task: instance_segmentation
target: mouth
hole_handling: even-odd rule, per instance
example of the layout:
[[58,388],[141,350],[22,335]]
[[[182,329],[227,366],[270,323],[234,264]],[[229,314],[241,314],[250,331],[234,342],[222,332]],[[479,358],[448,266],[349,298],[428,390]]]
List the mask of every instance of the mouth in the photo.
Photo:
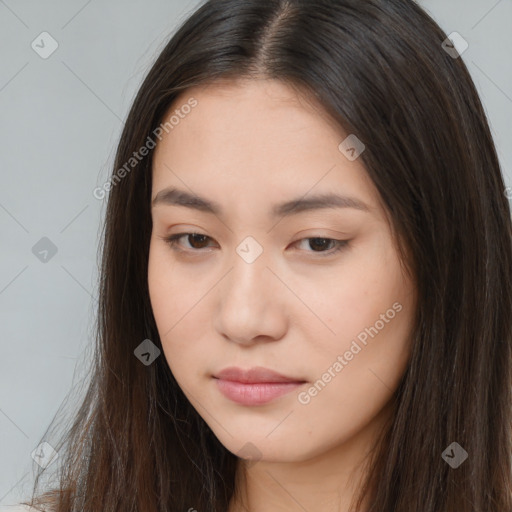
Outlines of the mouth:
[[292,391],[307,382],[301,378],[289,377],[269,369],[261,367],[255,367],[248,370],[244,370],[240,368],[232,367],[223,370],[213,376],[220,392],[227,398],[236,403],[243,405],[260,405],[265,404]]

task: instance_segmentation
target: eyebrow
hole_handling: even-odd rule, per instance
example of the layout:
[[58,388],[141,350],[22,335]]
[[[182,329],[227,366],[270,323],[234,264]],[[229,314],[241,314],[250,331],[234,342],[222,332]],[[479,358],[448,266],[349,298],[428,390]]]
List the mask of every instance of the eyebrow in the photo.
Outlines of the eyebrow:
[[[367,212],[371,209],[362,201],[353,197],[329,193],[318,195],[303,197],[277,204],[272,208],[271,215],[274,217],[296,214],[306,211],[331,208],[351,208]],[[152,202],[152,206],[161,205],[181,206],[212,214],[218,216],[222,216],[223,212],[222,208],[219,203],[185,191],[171,187],[162,190],[158,192]]]

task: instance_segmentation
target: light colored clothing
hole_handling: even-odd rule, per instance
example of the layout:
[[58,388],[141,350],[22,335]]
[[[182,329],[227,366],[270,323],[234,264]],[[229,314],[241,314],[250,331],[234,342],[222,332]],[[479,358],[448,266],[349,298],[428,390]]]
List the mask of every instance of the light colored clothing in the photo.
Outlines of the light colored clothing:
[[0,512],[41,512],[37,510],[37,509],[23,505],[17,504],[13,505],[0,505]]

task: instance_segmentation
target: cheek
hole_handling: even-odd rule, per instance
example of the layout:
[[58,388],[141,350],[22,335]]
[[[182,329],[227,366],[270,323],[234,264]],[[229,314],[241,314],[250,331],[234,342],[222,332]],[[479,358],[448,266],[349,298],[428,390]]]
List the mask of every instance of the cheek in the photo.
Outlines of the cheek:
[[161,334],[167,332],[173,327],[192,305],[197,291],[193,288],[194,281],[186,277],[179,270],[175,259],[171,256],[170,251],[161,240],[151,242],[148,261],[148,287],[151,304],[157,325]]
[[[311,385],[301,397],[301,404],[310,402],[303,406],[302,427],[312,438],[312,442],[334,444],[350,437],[363,429],[387,404],[396,390],[407,366],[410,354],[411,343],[410,336],[414,306],[407,294],[407,288],[397,289],[394,280],[383,279],[378,287],[361,288],[357,291],[338,293],[335,302],[336,306],[330,313],[330,325],[337,335],[316,337],[322,346],[309,353]],[[363,301],[354,306],[353,299],[358,296]]]
[[194,286],[194,278],[179,271],[178,267],[165,248],[150,246],[148,265],[148,286],[151,305],[157,328],[162,345],[163,353],[172,372],[178,382],[185,385],[192,379],[201,358],[201,344],[190,342],[194,340],[205,339],[202,331],[207,324],[202,306],[206,304],[200,300],[206,294],[201,286]]
[[[321,354],[315,368],[330,368],[337,360],[338,356],[344,357],[345,361],[342,372],[349,383],[358,383],[360,379],[375,379],[372,369],[391,384],[396,383],[408,360],[410,348],[410,334],[415,305],[413,301],[413,285],[402,272],[398,258],[391,245],[382,241],[379,250],[369,250],[350,265],[333,275],[328,289],[318,290],[312,296],[312,306],[332,332],[325,330],[326,336],[316,336],[311,332],[312,339],[317,339],[318,343],[315,351]],[[339,379],[337,384],[342,385],[344,379]]]
[[311,300],[312,308],[322,317],[332,330],[335,336],[347,340],[357,335],[363,329],[372,325],[396,302],[402,302],[409,286],[402,274],[396,255],[383,242],[379,250],[371,247],[366,252],[358,251],[351,260],[347,260],[337,269],[333,269],[325,279],[323,287],[311,286],[308,295]]

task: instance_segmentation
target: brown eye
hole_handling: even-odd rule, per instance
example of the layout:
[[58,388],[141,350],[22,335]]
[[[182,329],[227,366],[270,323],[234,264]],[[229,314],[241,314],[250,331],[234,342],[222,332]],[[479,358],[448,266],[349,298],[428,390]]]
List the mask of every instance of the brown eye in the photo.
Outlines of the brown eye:
[[166,242],[175,250],[187,250],[187,248],[183,249],[178,248],[178,241],[182,238],[186,238],[189,243],[192,250],[196,250],[198,251],[206,247],[205,242],[211,238],[206,235],[198,233],[179,233],[166,238]]
[[[320,256],[328,256],[333,254],[347,247],[348,243],[348,240],[341,240],[319,237],[311,237],[309,238],[305,238],[299,241],[300,242],[308,241],[309,248],[314,249],[307,252],[319,253]],[[334,250],[328,250],[332,248],[334,246]]]
[[[208,241],[212,239],[206,235],[199,233],[177,233],[165,239],[173,250],[194,253],[205,252],[201,250],[208,247]],[[308,246],[310,250],[306,250],[306,252],[316,253],[320,256],[329,256],[345,248],[348,244],[348,240],[340,240],[321,237],[309,237],[298,241],[299,244],[308,240]],[[179,243],[180,238],[185,238],[190,246],[183,248]]]
[[334,240],[325,238],[309,238],[309,245],[316,253],[317,249],[318,251],[322,251],[328,249],[331,242],[334,242]]

